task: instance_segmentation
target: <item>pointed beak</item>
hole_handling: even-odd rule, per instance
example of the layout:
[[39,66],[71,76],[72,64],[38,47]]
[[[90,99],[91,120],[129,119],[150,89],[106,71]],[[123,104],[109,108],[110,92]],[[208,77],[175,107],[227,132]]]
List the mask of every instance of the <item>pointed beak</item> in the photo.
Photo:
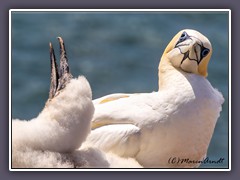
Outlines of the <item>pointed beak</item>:
[[67,84],[71,80],[72,76],[69,70],[68,60],[67,57],[63,39],[60,37],[58,37],[59,42],[60,46],[60,66],[59,71],[56,61],[56,59],[53,46],[52,47],[52,43],[49,43],[50,51],[51,70],[51,79],[49,95],[49,99],[52,99],[56,94],[58,92],[63,89]]
[[69,70],[68,59],[67,57],[65,48],[63,39],[60,37],[58,37],[59,42],[60,46],[60,62],[59,77],[60,75],[59,81],[58,90],[57,88],[58,91],[64,88],[69,81],[71,80],[72,76]]
[[58,81],[59,77],[58,70],[57,66],[56,59],[53,47],[51,42],[49,43],[50,49],[50,53],[51,69],[51,79],[50,88],[49,95],[49,99],[52,99],[56,93],[58,85]]

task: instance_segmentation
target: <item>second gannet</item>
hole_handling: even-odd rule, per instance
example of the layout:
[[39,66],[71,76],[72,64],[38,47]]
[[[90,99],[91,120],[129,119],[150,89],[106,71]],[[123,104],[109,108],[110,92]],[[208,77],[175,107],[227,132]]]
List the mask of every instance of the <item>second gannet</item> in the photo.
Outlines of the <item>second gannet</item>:
[[[210,41],[203,35],[196,30],[184,29],[175,35],[166,48],[161,58],[159,66],[159,88],[157,92],[147,93],[129,94],[121,93],[108,95],[98,99],[94,100],[95,112],[92,121],[91,133],[84,144],[90,145],[98,148],[106,152],[111,152],[123,157],[130,157],[136,159],[137,162],[144,167],[175,168],[187,168],[198,167],[206,155],[210,141],[214,131],[215,125],[220,114],[224,100],[223,96],[218,90],[214,88],[206,78],[208,74],[207,69],[212,52],[212,47]],[[190,161],[183,161],[186,159]]]
[[16,119],[12,119],[12,168],[97,168],[101,167],[101,168],[142,167],[134,158],[123,158],[111,153],[107,153],[92,147],[82,147],[79,151],[78,149],[86,138],[90,131],[90,125],[94,110],[94,107],[92,101],[92,94],[90,86],[85,77],[81,76],[77,78],[73,78],[69,70],[68,62],[63,40],[59,36],[60,50],[61,54],[60,59],[60,67],[58,71],[54,50],[50,42],[51,75],[51,81],[49,94],[49,98],[42,112],[34,119],[27,121]]
[[49,98],[42,112],[34,119],[27,121],[16,119],[12,121],[12,146],[13,152],[12,157],[13,167],[25,166],[21,164],[22,160],[22,152],[27,152],[32,150],[65,153],[71,153],[79,147],[86,138],[90,130],[90,125],[94,110],[94,107],[92,101],[92,94],[90,86],[85,77],[81,76],[73,80],[71,73],[69,71],[68,62],[63,41],[59,36],[60,50],[61,48],[60,67],[58,72],[54,51],[51,42],[50,45],[51,69],[51,83],[50,87]]

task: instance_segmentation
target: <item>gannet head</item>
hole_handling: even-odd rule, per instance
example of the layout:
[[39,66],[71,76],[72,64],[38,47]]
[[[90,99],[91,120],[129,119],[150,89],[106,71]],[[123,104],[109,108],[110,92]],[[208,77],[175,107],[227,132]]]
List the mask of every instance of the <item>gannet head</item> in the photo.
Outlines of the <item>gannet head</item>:
[[208,73],[207,71],[208,65],[212,52],[212,47],[210,41],[203,35],[197,31],[195,30],[188,29],[184,29],[175,35],[164,51],[162,59],[163,61],[163,58],[167,58],[170,62],[175,68],[178,68],[185,72],[198,74],[204,77],[207,77]]

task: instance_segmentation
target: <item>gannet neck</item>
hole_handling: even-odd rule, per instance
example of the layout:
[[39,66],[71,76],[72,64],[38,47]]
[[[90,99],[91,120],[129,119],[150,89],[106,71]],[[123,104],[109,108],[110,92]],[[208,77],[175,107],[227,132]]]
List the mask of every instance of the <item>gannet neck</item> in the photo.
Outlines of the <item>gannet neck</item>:
[[169,83],[169,80],[167,79],[168,75],[177,70],[173,67],[168,58],[163,55],[159,64],[158,71],[159,85],[158,83],[159,87],[159,90],[166,88],[168,83]]

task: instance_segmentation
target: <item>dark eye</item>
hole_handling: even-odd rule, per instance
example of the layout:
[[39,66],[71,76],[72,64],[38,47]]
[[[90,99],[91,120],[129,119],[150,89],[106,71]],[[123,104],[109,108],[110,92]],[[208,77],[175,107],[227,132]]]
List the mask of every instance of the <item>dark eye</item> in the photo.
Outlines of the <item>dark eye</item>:
[[179,43],[180,43],[190,38],[191,39],[189,35],[184,31],[181,35],[175,46],[175,48],[178,47]]
[[181,42],[187,39],[188,35],[188,34],[184,31],[180,37],[179,40]]
[[206,55],[208,54],[210,50],[206,48],[204,49],[203,49],[201,53],[202,57],[208,56]]

